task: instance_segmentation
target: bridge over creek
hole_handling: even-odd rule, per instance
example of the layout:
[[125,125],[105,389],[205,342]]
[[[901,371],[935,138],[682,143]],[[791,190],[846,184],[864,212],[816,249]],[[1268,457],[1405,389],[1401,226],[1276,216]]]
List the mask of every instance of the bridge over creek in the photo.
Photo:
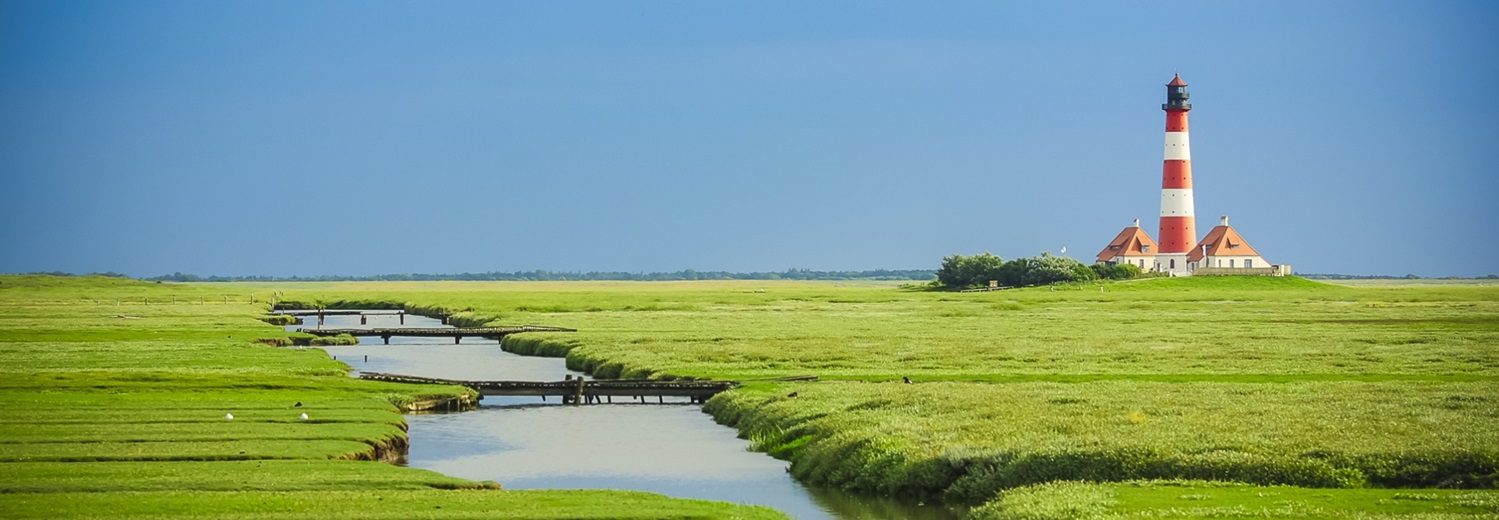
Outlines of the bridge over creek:
[[[367,324],[370,316],[397,316],[400,324],[405,325],[406,310],[372,310],[350,309],[314,309],[312,310],[276,310],[272,313],[277,314],[300,317],[317,317],[319,327],[324,324],[327,317],[332,316],[359,316],[361,325]],[[446,317],[444,317],[442,322],[446,323]]]
[[455,345],[460,343],[462,338],[467,337],[501,338],[505,335],[528,332],[576,332],[576,329],[535,325],[522,325],[503,327],[449,328],[408,328],[404,327],[390,328],[298,328],[297,332],[323,336],[351,335],[357,337],[381,337],[387,345],[392,337],[453,337]]
[[319,310],[277,310],[272,313],[296,316],[340,316],[363,315],[400,315],[405,314],[405,310],[371,310],[349,309],[323,309]]
[[544,399],[548,396],[559,396],[565,404],[612,403],[614,397],[634,398],[644,403],[646,397],[657,396],[659,402],[664,402],[664,397],[687,397],[694,403],[702,403],[717,393],[739,386],[738,382],[726,381],[666,381],[644,380],[586,380],[581,378],[549,382],[523,381],[469,381],[380,373],[367,372],[359,375],[363,379],[390,382],[457,385],[471,388],[487,396],[538,396]]

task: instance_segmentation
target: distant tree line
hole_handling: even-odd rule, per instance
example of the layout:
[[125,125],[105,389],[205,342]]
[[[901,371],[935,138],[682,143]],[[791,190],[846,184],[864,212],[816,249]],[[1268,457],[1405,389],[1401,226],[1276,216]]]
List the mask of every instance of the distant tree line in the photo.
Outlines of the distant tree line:
[[1019,287],[1104,279],[1127,279],[1141,276],[1142,272],[1137,266],[1126,264],[1095,264],[1090,266],[1072,258],[1053,256],[1046,252],[1039,256],[1006,261],[988,252],[971,256],[951,255],[944,258],[941,267],[936,274],[936,284],[951,289],[959,289],[987,286],[991,280],[1003,287]]
[[439,274],[389,274],[364,276],[342,275],[298,276],[283,277],[269,276],[201,276],[177,272],[147,279],[155,281],[194,282],[267,281],[674,281],[697,280],[907,280],[925,281],[933,279],[935,273],[931,270],[905,270],[819,271],[804,269],[789,269],[783,272],[757,272],[699,271],[689,269],[675,272],[634,273],[617,271],[599,272],[570,272],[535,270],[529,271]]
[[102,272],[94,272],[81,274],[58,271],[43,272],[39,271],[37,272],[18,273],[24,275],[38,275],[66,277],[81,276],[93,276],[117,278],[131,278],[124,274],[110,271]]
[[[1334,274],[1297,273],[1297,276],[1309,279],[1347,280],[1360,279],[1385,279],[1389,280],[1408,279],[1427,279],[1429,278],[1413,274],[1409,274],[1401,276],[1387,275],[1358,275]],[[1430,279],[1449,280],[1476,279],[1499,279],[1499,275],[1493,274],[1476,277],[1455,277],[1451,276],[1430,278]]]

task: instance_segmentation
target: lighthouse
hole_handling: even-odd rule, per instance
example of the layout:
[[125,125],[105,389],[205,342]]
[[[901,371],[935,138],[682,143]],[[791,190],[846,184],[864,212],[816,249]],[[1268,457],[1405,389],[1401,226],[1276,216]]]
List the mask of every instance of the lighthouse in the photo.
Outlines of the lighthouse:
[[1167,101],[1161,107],[1166,113],[1166,124],[1158,242],[1154,241],[1140,226],[1140,219],[1135,219],[1132,226],[1126,227],[1098,254],[1097,262],[1102,264],[1133,265],[1141,270],[1168,273],[1173,276],[1198,275],[1261,275],[1284,276],[1291,273],[1291,265],[1271,265],[1230,225],[1226,214],[1200,243],[1196,240],[1194,205],[1188,130],[1188,113],[1191,109],[1186,82],[1177,74],[1167,85]]
[[1167,100],[1161,107],[1166,113],[1163,170],[1156,270],[1180,275],[1188,274],[1187,255],[1192,252],[1196,244],[1192,175],[1191,170],[1188,114],[1192,107],[1189,101],[1188,84],[1177,74],[1167,85]]

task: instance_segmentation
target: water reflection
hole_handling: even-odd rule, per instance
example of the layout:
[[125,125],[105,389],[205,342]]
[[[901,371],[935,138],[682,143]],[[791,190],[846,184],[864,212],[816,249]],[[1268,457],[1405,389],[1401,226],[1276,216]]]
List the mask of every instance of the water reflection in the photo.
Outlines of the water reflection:
[[[939,507],[921,507],[900,501],[862,497],[833,490],[808,489],[786,473],[788,463],[748,449],[735,430],[715,423],[700,407],[678,397],[679,404],[632,404],[565,406],[535,397],[485,397],[479,410],[459,413],[408,415],[411,445],[406,464],[459,477],[500,482],[507,489],[561,489],[594,488],[639,490],[675,496],[769,506],[801,519],[886,519],[951,520],[961,515]],[[324,347],[357,370],[460,379],[489,380],[559,380],[570,373],[561,359],[519,356],[501,351],[492,340],[465,338],[460,346],[445,338],[393,338],[388,346],[379,338],[363,338],[358,346]],[[333,316],[326,318],[325,327],[360,327],[358,316]],[[406,327],[438,327],[439,320],[407,315]],[[370,317],[368,327],[395,327],[395,316]]]

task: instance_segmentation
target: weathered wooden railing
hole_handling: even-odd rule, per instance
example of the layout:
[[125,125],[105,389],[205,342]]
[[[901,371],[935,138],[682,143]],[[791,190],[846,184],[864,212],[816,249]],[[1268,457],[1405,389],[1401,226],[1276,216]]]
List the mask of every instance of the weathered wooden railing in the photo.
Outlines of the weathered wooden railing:
[[296,331],[321,336],[336,336],[345,334],[360,337],[381,337],[387,345],[391,337],[453,337],[456,345],[465,337],[500,338],[509,334],[529,332],[576,332],[576,329],[534,325],[520,325],[522,326],[465,328],[350,328],[300,328]]
[[359,315],[361,325],[367,324],[369,316],[391,315],[398,316],[400,324],[405,325],[406,310],[372,310],[350,309],[324,309],[298,310],[284,309],[273,311],[273,313],[299,317],[317,317],[319,327],[323,324],[328,316],[350,316]]
[[564,403],[579,404],[613,402],[612,397],[633,397],[643,402],[646,397],[655,396],[663,403],[665,397],[688,397],[694,403],[703,402],[717,393],[737,387],[740,383],[728,381],[667,381],[645,380],[586,380],[581,378],[559,381],[544,382],[532,381],[470,381],[368,372],[360,374],[361,379],[406,383],[459,385],[474,389],[483,395],[502,396],[538,396],[544,398],[550,396],[561,397]]

